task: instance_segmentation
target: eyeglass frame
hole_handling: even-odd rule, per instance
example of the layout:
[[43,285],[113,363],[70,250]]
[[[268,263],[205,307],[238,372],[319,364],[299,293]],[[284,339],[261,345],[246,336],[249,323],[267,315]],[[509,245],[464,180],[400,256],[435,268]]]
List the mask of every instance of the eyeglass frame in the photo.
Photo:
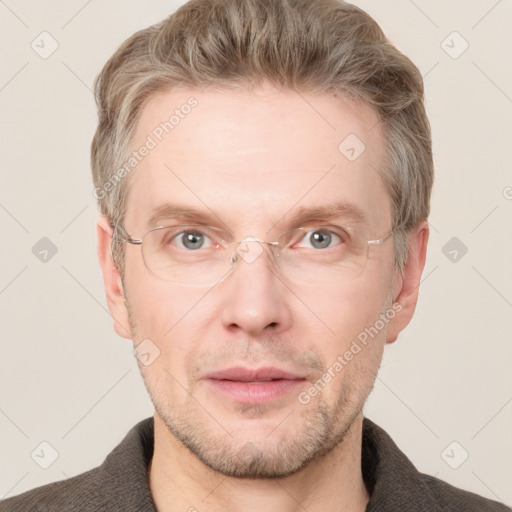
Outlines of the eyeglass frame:
[[[121,225],[122,230],[127,234],[127,238],[120,238],[115,236],[117,229],[117,225],[113,226],[112,240],[116,239],[121,242],[134,245],[138,245],[142,247],[144,239],[149,233],[160,230],[174,227],[185,226],[189,227],[196,226],[200,226],[206,229],[221,230],[221,228],[200,224],[189,223],[187,224],[164,225],[153,228],[147,231],[141,239],[132,239]],[[247,236],[234,244],[234,251],[229,260],[232,266],[239,260],[240,256],[237,252],[238,247],[244,242],[253,241],[273,247],[279,246],[279,241],[268,241],[252,236]],[[403,227],[403,223],[392,228],[387,234],[380,238],[372,240],[365,241],[368,247],[371,245],[381,245],[387,239],[393,235]],[[153,275],[162,280],[166,281],[166,279],[160,276],[151,269],[143,256],[144,265]],[[288,232],[299,229],[307,229],[303,226],[292,228],[281,233],[279,237]],[[337,226],[343,229],[352,229],[347,226]],[[115,260],[111,247],[111,255],[114,262]]]

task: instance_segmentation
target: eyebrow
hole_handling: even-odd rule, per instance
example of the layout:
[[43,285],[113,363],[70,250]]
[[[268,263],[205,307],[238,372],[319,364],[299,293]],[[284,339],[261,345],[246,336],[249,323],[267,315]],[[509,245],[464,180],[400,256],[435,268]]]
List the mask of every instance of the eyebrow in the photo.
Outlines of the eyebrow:
[[161,221],[165,219],[194,221],[204,223],[211,223],[215,220],[224,223],[217,215],[210,211],[205,211],[190,207],[183,206],[175,204],[163,204],[154,209],[146,224],[146,228],[150,229],[158,225]]
[[367,224],[367,218],[363,210],[358,206],[352,203],[344,202],[332,202],[324,205],[311,208],[301,207],[291,214],[289,222],[293,224],[299,224],[314,221],[330,221],[339,219],[343,221],[346,227],[353,226],[359,226]]
[[[342,220],[346,227],[358,227],[367,223],[367,218],[363,210],[358,206],[354,204],[345,202],[332,202],[325,205],[308,208],[309,207],[301,207],[294,211],[284,215],[274,226],[288,218],[287,223],[297,226],[304,223],[315,221],[325,221]],[[152,212],[146,224],[146,229],[151,229],[159,225],[164,220],[177,220],[192,221],[207,224],[215,224],[219,221],[227,227],[220,217],[210,210],[201,210],[191,207],[168,203],[156,207]]]

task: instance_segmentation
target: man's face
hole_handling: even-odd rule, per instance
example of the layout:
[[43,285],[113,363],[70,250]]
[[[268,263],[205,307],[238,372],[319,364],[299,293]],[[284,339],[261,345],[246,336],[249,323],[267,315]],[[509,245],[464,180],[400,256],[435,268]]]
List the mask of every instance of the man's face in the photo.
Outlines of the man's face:
[[[132,336],[136,345],[149,338],[161,353],[150,365],[138,364],[157,413],[170,432],[211,468],[228,475],[255,477],[275,477],[291,474],[338,443],[359,414],[374,382],[386,339],[387,323],[363,345],[360,351],[337,372],[332,367],[362,331],[375,325],[380,315],[390,308],[394,284],[392,238],[369,249],[367,264],[357,279],[320,281],[314,278],[292,281],[275,264],[267,248],[251,264],[239,259],[232,272],[214,286],[193,286],[161,280],[145,267],[140,246],[127,244],[124,289],[129,308]],[[131,174],[125,228],[131,238],[142,238],[148,229],[147,221],[157,207],[168,204],[197,209],[211,217],[207,224],[228,229],[238,241],[249,235],[272,242],[287,229],[298,227],[289,220],[298,209],[313,209],[332,203],[348,203],[363,211],[370,239],[381,238],[392,229],[391,205],[381,178],[384,150],[381,127],[373,110],[363,104],[349,104],[339,98],[278,91],[267,86],[254,92],[232,92],[176,90],[155,96],[144,109],[131,147],[139,148],[150,134],[192,95],[198,103],[149,153]],[[285,371],[296,378],[248,383],[209,378],[212,373],[234,368],[258,370],[264,367]],[[330,377],[317,393],[307,390],[331,368]],[[344,216],[323,223],[347,225]],[[156,225],[165,225],[180,219],[161,218]]]

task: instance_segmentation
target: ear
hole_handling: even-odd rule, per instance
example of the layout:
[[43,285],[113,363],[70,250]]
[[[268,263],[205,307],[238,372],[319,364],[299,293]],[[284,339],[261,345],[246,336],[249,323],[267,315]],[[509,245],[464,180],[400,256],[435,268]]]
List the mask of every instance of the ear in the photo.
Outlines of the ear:
[[129,325],[130,325],[120,273],[113,261],[111,254],[111,248],[113,229],[107,217],[101,214],[97,220],[96,224],[97,246],[97,251],[100,265],[102,271],[108,307],[112,317],[116,333],[120,336],[127,339],[132,339]]
[[409,235],[409,244],[408,255],[403,274],[395,277],[393,301],[394,308],[397,313],[388,325],[386,342],[389,343],[396,341],[398,335],[409,323],[414,313],[418,297],[421,276],[425,265],[427,245],[429,234],[429,227],[427,221],[422,221]]

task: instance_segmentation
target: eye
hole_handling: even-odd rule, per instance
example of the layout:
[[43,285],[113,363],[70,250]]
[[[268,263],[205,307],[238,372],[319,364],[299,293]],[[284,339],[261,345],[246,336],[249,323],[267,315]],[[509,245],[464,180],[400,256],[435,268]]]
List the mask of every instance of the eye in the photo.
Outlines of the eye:
[[196,230],[188,230],[180,233],[174,237],[173,237],[172,241],[181,248],[184,248],[190,250],[196,250],[202,248],[207,248],[211,245],[211,241],[209,237],[204,233],[200,231]]
[[324,249],[345,241],[342,238],[342,236],[337,234],[330,230],[321,228],[323,229],[316,229],[308,231],[304,236],[301,242],[299,242],[299,246],[304,246],[300,244],[306,244],[305,246],[309,248],[318,249]]

